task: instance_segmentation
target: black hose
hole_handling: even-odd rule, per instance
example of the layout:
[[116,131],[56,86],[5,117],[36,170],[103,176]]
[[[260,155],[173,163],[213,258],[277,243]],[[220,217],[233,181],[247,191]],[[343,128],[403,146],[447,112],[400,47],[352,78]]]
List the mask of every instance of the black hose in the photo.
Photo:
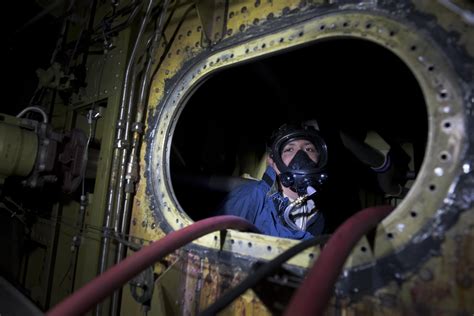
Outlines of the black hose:
[[316,245],[324,244],[328,240],[330,235],[322,235],[301,242],[282,253],[272,260],[263,265],[253,272],[243,281],[235,287],[228,291],[210,306],[209,306],[197,316],[208,316],[215,315],[230,304],[233,301],[249,289],[254,287],[263,279],[273,274],[286,262],[297,254],[310,247]]

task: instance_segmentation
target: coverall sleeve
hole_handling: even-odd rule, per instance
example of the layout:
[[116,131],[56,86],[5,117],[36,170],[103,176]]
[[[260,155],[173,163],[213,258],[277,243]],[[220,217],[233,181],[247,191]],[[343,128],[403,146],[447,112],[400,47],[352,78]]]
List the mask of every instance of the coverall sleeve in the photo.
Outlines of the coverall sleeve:
[[218,209],[218,215],[233,215],[245,218],[251,223],[255,223],[257,214],[259,210],[262,206],[265,196],[259,193],[257,185],[253,184],[246,184],[239,187],[230,192]]

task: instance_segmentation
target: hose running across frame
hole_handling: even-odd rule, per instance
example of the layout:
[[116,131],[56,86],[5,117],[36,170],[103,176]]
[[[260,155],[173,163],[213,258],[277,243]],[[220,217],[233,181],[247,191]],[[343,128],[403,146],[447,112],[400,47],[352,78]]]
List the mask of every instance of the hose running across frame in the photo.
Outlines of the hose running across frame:
[[323,314],[330,299],[336,282],[342,268],[348,256],[361,237],[367,233],[389,214],[395,208],[389,205],[379,206],[366,208],[358,212],[345,221],[334,233],[321,252],[317,260],[307,275],[304,281],[296,291],[284,313],[285,316],[300,315],[314,315],[318,316]]
[[213,232],[228,229],[234,229],[254,232],[259,233],[258,229],[252,224],[246,220],[240,217],[229,215],[224,215],[205,219],[194,223],[180,230],[171,232],[163,238],[148,245],[98,276],[64,300],[48,311],[46,315],[51,316],[74,315],[81,315],[85,313],[136,275],[152,264],[175,250],[200,237]]
[[312,246],[324,244],[329,239],[329,235],[322,235],[317,237],[302,241],[279,255],[270,261],[266,263],[250,274],[246,279],[230,290],[225,293],[215,302],[197,316],[210,316],[215,315],[227,306],[246,291],[257,285],[260,281],[274,273],[279,268],[290,259],[299,253]]

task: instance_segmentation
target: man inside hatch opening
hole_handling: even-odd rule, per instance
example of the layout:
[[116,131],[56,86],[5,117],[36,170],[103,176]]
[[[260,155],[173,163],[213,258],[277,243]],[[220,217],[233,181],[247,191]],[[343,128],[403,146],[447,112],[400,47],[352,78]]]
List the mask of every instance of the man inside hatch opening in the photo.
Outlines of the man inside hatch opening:
[[324,228],[324,217],[315,204],[315,199],[327,177],[325,170],[327,162],[327,147],[325,141],[314,127],[308,124],[295,125],[286,123],[273,133],[270,139],[268,150],[269,155],[267,161],[268,165],[261,181],[245,184],[233,190],[224,202],[220,209],[221,214],[240,216],[253,223],[263,234],[296,239],[307,239],[321,234]]
[[[273,132],[268,145],[267,167],[261,181],[250,182],[234,189],[228,196],[219,209],[219,214],[234,215],[243,217],[255,225],[263,234],[294,239],[306,239],[322,234],[325,227],[325,219],[318,206],[318,197],[328,177],[327,173],[328,151],[326,143],[320,134],[315,121],[309,121],[302,124],[284,124],[277,130]],[[394,177],[400,175],[400,171],[405,174],[409,160],[390,159],[391,153],[382,153],[370,145],[341,132],[341,139],[345,147],[350,151],[362,162],[369,166],[376,173],[379,186],[386,194],[393,196],[400,196],[406,194],[406,190],[402,190],[407,177]]]

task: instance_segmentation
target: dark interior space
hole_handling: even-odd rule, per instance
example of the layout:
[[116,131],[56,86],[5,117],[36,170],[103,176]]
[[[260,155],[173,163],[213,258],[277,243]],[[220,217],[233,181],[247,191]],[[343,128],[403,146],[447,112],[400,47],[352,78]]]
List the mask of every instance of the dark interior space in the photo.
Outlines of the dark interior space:
[[[13,16],[6,25],[5,50],[6,55],[3,70],[6,77],[4,90],[4,100],[0,106],[0,113],[16,116],[21,110],[30,105],[38,105],[39,98],[34,98],[38,83],[37,68],[47,69],[58,38],[62,19],[58,16],[45,14],[45,8],[35,1],[12,1],[5,3],[4,12]],[[50,209],[55,199],[52,193],[38,192],[26,189],[20,185],[20,179],[11,176],[0,190],[3,205],[0,209],[0,247],[4,253],[3,258],[0,262],[0,275],[16,286],[21,290],[23,288],[18,283],[22,259],[40,246],[29,239],[29,228],[36,215],[41,216],[44,210]],[[19,220],[25,208],[31,209],[32,213],[27,215],[24,221]],[[41,116],[31,111],[26,117],[41,120]],[[15,213],[8,211],[13,209]]]
[[[38,85],[37,69],[47,69],[50,65],[50,61],[60,33],[62,19],[58,13],[55,17],[56,11],[47,11],[35,1],[13,1],[8,3],[5,12],[15,13],[14,19],[7,24],[6,52],[7,56],[4,70],[7,75],[6,85],[5,90],[7,99],[0,108],[1,112],[10,115],[16,115],[33,101],[33,104],[40,104],[41,94],[35,95],[35,91]],[[58,5],[56,9],[62,8]]]
[[213,187],[196,180],[211,176],[235,176],[236,163],[244,156],[253,153],[258,158],[264,154],[266,141],[274,129],[287,122],[316,119],[327,143],[329,160],[328,169],[329,179],[321,196],[320,207],[325,214],[328,230],[332,231],[346,218],[361,208],[359,190],[380,194],[373,172],[354,157],[343,145],[339,134],[340,130],[362,139],[368,130],[374,130],[394,144],[411,143],[414,149],[415,173],[419,170],[424,155],[427,133],[427,115],[423,95],[415,78],[407,66],[395,55],[383,47],[368,41],[352,39],[342,39],[321,42],[220,71],[207,80],[192,96],[179,117],[172,143],[171,172],[174,193],[183,210],[193,219],[197,220],[213,215],[226,194],[224,186]]

